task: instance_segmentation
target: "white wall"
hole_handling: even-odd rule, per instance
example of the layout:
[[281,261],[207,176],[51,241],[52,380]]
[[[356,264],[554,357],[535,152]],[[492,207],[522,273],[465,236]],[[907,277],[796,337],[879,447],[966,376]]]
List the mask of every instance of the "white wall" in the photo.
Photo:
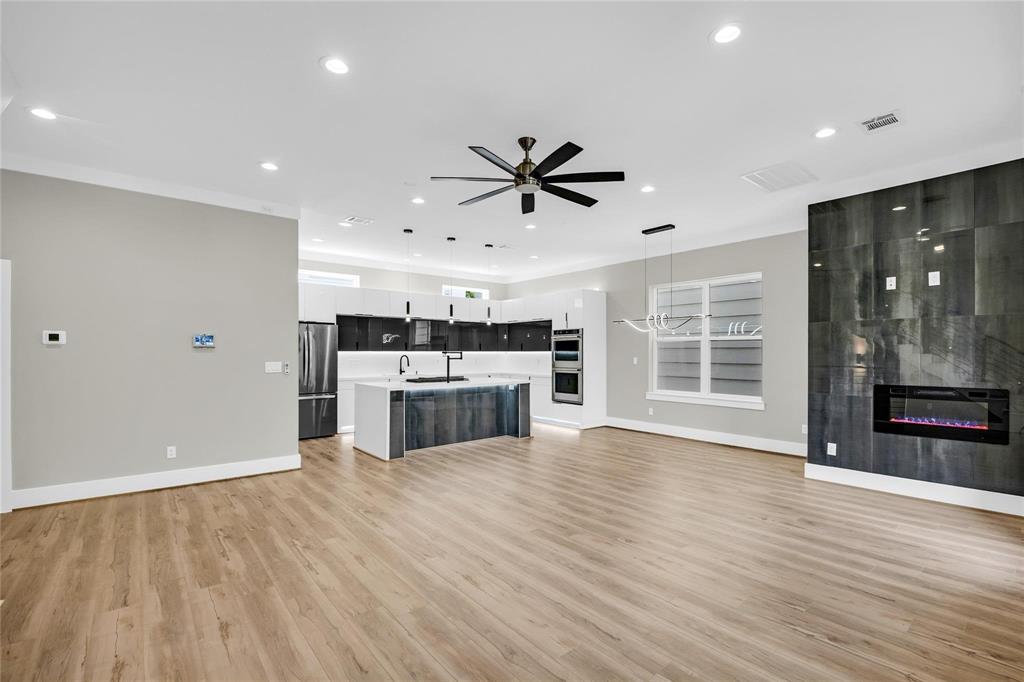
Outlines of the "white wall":
[[[222,467],[245,461],[297,456],[297,375],[264,374],[264,360],[295,362],[297,351],[297,222],[293,220],[7,170],[2,172],[2,256],[12,262],[12,441],[14,489],[29,489],[121,477],[164,474],[197,467]],[[193,350],[190,335],[206,331],[215,332],[218,346],[211,350]],[[67,330],[67,346],[43,346],[40,339],[43,329]],[[177,459],[166,458],[168,445],[177,446]]]

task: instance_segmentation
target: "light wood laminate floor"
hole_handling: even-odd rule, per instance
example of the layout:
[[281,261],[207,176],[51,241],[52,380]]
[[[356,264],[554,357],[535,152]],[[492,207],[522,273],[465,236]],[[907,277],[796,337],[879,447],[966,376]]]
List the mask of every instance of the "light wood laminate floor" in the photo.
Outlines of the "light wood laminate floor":
[[614,429],[574,432],[538,424],[533,440],[498,439],[434,448],[389,464],[352,451],[350,436],[302,442],[303,470],[13,512],[2,519],[2,680],[512,679],[755,680],[957,680],[1024,679],[1024,520],[802,479],[802,459]]

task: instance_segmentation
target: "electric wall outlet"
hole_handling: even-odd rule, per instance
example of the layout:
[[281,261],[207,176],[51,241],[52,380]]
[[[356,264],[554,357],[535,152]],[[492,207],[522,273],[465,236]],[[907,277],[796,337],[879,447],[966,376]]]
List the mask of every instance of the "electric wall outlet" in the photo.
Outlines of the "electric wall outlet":
[[826,455],[831,456],[837,456],[837,447],[836,443],[829,442],[827,445]]
[[273,361],[265,362],[265,373],[282,373],[282,362],[278,361],[274,362]]
[[648,414],[649,416],[653,416],[654,414],[654,408],[648,408]]
[[886,290],[895,290],[897,285],[896,284],[896,277],[886,277]]
[[929,271],[928,274],[928,286],[938,286],[941,284],[940,271]]
[[176,458],[176,446],[168,446],[166,450],[166,458],[171,459]]
[[808,432],[808,428],[807,424],[802,424],[801,429],[802,434],[806,435]]
[[286,362],[283,363],[283,370],[284,374],[289,374],[290,372],[290,363],[286,361]]

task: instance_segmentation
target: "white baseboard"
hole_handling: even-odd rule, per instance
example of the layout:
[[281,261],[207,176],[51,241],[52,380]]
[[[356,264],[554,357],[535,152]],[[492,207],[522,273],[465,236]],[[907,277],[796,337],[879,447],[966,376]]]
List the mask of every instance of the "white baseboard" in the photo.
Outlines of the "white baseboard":
[[806,463],[805,468],[805,478],[845,485],[972,508],[1020,516],[1024,516],[1024,497],[1014,495],[867,472],[837,467]]
[[678,437],[746,448],[804,457],[806,456],[806,443],[794,442],[699,429],[609,416],[606,424],[612,427]]
[[338,433],[343,434],[354,433],[354,425],[350,425],[348,426],[342,426],[338,429]]
[[126,476],[12,490],[10,508],[15,509],[99,497],[145,491],[290,470],[301,468],[301,455],[295,454],[283,456]]
[[582,429],[581,424],[577,422],[548,417],[544,417],[532,415],[530,420],[536,422],[553,425],[566,427],[576,429]]

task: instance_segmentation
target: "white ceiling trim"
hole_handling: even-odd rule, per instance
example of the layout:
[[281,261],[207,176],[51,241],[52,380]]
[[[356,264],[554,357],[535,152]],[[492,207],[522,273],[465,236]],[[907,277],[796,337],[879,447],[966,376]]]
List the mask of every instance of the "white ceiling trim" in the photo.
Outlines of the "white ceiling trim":
[[299,207],[190,186],[49,160],[31,156],[4,152],[0,157],[0,168],[154,195],[297,220],[300,212]]

